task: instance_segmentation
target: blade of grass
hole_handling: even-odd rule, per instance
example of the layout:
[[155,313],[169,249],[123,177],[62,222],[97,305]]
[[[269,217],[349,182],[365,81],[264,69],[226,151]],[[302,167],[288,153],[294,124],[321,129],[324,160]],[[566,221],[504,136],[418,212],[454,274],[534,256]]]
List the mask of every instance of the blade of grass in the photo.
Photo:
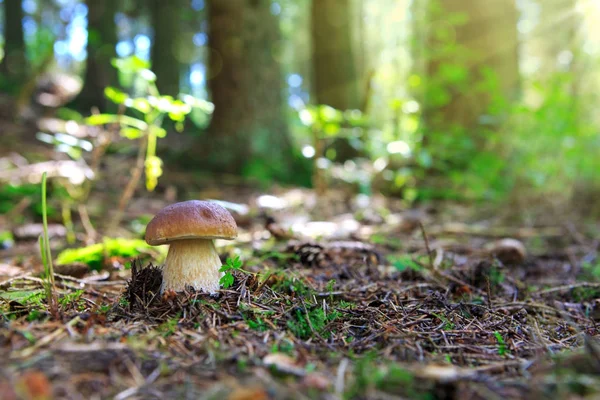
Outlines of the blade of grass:
[[44,268],[44,283],[45,291],[50,313],[56,317],[58,317],[57,303],[52,258],[49,241],[47,215],[47,193],[46,189],[47,185],[47,175],[45,171],[42,175],[42,207],[43,229],[43,236],[39,239],[41,257]]

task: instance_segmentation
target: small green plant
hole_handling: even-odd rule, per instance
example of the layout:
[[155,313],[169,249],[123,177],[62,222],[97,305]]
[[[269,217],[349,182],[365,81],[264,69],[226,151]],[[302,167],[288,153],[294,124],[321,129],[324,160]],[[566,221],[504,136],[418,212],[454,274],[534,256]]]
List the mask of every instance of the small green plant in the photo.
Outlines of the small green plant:
[[110,304],[101,304],[98,309],[100,314],[106,314],[110,311],[111,307]]
[[66,307],[75,305],[77,310],[81,310],[85,308],[85,301],[80,298],[84,292],[83,290],[77,290],[72,293],[68,293],[61,297],[58,301],[62,307]]
[[357,307],[357,304],[352,302],[349,302],[344,300],[340,300],[338,304],[338,308],[343,309],[353,309]]
[[272,345],[270,352],[273,353],[282,353],[290,355],[293,355],[295,349],[294,344],[294,342],[288,339],[284,338],[279,342]]
[[333,311],[326,314],[323,308],[319,307],[307,313],[299,309],[297,309],[292,319],[287,321],[287,325],[291,332],[297,337],[301,339],[306,339],[312,336],[314,332],[319,334],[327,338],[332,333],[324,328],[331,322],[338,318],[339,314],[337,311]]
[[504,272],[502,270],[497,264],[498,263],[494,263],[490,269],[489,272],[489,276],[490,282],[492,286],[497,286],[504,282],[505,278]]
[[326,286],[326,291],[329,292],[330,296],[330,300],[332,303],[334,299],[333,297],[333,293],[336,282],[335,279],[329,280]]
[[498,347],[497,350],[499,355],[502,356],[507,355],[508,351],[505,340],[504,339],[501,334],[497,331],[496,332],[495,330],[494,335],[498,343]]
[[269,275],[274,278],[275,282],[271,287],[276,292],[292,294],[300,296],[306,296],[312,291],[310,287],[308,287],[302,279],[292,274],[288,271],[279,271]]
[[177,327],[180,317],[179,315],[169,319],[161,324],[157,329],[157,330],[161,335],[163,337],[168,337],[174,334],[177,328]]
[[367,354],[357,359],[351,380],[347,390],[344,394],[344,399],[363,398],[370,398],[369,393],[374,389],[389,393],[396,395],[401,395],[402,398],[430,398],[423,392],[429,388],[425,387],[418,386],[420,381],[415,378],[414,374],[410,371],[397,364],[381,365],[377,363],[378,355],[376,352],[368,352]]
[[27,315],[26,321],[31,322],[41,320],[47,315],[47,313],[39,309],[31,309]]
[[595,281],[600,280],[600,262],[596,262],[594,263],[586,261],[582,263],[581,268],[582,266],[582,272],[586,279],[590,279]]
[[146,187],[150,192],[156,187],[158,179],[162,174],[162,161],[156,154],[157,139],[166,137],[167,131],[162,127],[165,116],[173,121],[178,131],[182,130],[186,117],[194,107],[199,108],[207,114],[212,113],[213,107],[211,103],[189,96],[183,96],[183,100],[175,99],[170,96],[160,95],[156,85],[156,76],[149,68],[149,64],[141,59],[113,59],[113,66],[118,69],[120,73],[133,76],[135,87],[143,95],[133,96],[117,88],[111,87],[105,88],[105,96],[115,104],[124,106],[131,110],[135,116],[108,114],[99,114],[88,117],[85,121],[91,125],[119,124],[121,128],[120,132],[121,136],[133,140],[141,140],[140,147],[145,149],[145,159]]
[[125,59],[113,59],[113,66],[118,69],[121,75],[131,78],[131,85],[135,90],[135,95],[131,95],[115,87],[105,87],[105,96],[111,101],[123,109],[127,108],[132,114],[127,116],[122,112],[118,114],[96,114],[85,119],[86,123],[90,125],[111,125],[116,124],[120,126],[120,135],[128,139],[139,141],[137,164],[132,171],[130,179],[119,201],[119,211],[111,222],[109,226],[117,226],[122,216],[122,212],[132,196],[144,169],[146,187],[148,191],[152,191],[156,188],[159,178],[162,174],[162,161],[156,153],[158,139],[166,136],[167,130],[163,128],[165,118],[169,119],[174,123],[177,130],[182,131],[187,116],[195,109],[199,109],[207,115],[212,113],[214,106],[209,102],[186,95],[179,99],[160,94],[156,85],[156,76],[149,68],[149,63],[136,57],[132,57]]
[[252,274],[252,273],[241,268],[243,264],[239,256],[236,256],[232,258],[227,258],[226,263],[222,265],[219,271],[224,273],[220,280],[220,285],[224,288],[228,288],[232,286],[234,282],[234,277],[232,273],[234,271],[239,271],[243,272],[247,274]]
[[39,239],[40,252],[44,269],[44,286],[46,298],[50,313],[54,316],[58,318],[58,313],[56,291],[54,279],[54,272],[51,253],[48,233],[47,210],[47,200],[46,191],[47,175],[45,171],[42,175],[42,207],[43,229],[43,235]]
[[408,270],[412,270],[418,272],[422,271],[424,269],[422,265],[413,260],[409,255],[388,255],[388,261],[400,272]]
[[433,315],[439,319],[444,323],[444,325],[443,329],[447,331],[448,330],[452,330],[455,328],[455,324],[452,322],[446,317],[440,314],[434,313],[432,311],[432,315]]
[[251,329],[256,330],[260,332],[268,331],[268,327],[264,320],[259,317],[258,317],[254,320],[249,320],[247,321],[248,325]]

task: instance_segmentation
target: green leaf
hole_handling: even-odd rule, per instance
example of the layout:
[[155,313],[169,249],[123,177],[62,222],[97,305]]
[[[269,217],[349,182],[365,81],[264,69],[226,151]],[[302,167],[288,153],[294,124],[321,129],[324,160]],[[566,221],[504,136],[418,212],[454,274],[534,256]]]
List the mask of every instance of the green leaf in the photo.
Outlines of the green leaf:
[[416,262],[408,255],[398,256],[391,255],[387,258],[395,268],[399,271],[404,271],[410,269],[418,272],[424,269],[422,266]]
[[171,105],[172,107],[171,112],[176,113],[187,114],[192,111],[192,107],[188,104],[187,104],[180,100],[174,100]]
[[123,125],[131,126],[143,131],[148,129],[148,125],[144,121],[128,116],[124,115],[104,114],[98,114],[96,115],[92,115],[85,119],[85,123],[91,125],[102,125],[114,123],[119,123]]
[[151,125],[150,128],[150,133],[154,135],[159,138],[163,138],[166,136],[167,132],[164,128],[158,127],[160,126]]
[[116,88],[110,86],[105,88],[104,93],[106,97],[114,103],[117,104],[122,104],[126,102],[129,98],[127,94]]
[[234,278],[232,274],[228,272],[229,273],[227,273],[221,277],[220,282],[221,286],[223,286],[223,288],[228,288],[232,286],[234,282]]
[[326,136],[331,137],[335,137],[340,131],[340,125],[336,123],[326,123],[323,128],[323,131]]
[[163,113],[167,113],[171,112],[173,108],[173,104],[174,100],[172,96],[160,96],[155,102],[155,106],[159,111]]
[[143,134],[143,132],[138,129],[129,127],[125,127],[120,130],[120,134],[121,136],[131,140],[140,138]]
[[341,123],[343,119],[343,115],[342,112],[332,107],[325,105],[319,105],[318,108],[320,120],[326,123]]
[[175,122],[183,122],[185,119],[185,114],[179,113],[175,113],[172,112],[168,113],[168,115],[171,120]]
[[199,110],[207,114],[211,114],[214,110],[214,104],[208,101],[194,97],[190,95],[183,95],[182,98],[184,102],[190,106]]
[[113,238],[105,238],[102,243],[95,244],[84,247],[63,250],[56,258],[56,265],[66,265],[78,262],[84,263],[88,265],[93,269],[98,270],[102,268],[106,258],[115,256],[127,258],[137,257],[141,254],[147,254],[154,249],[143,240],[137,239]]
[[228,258],[226,262],[226,264],[230,266],[233,269],[240,270],[243,264],[239,256],[235,256],[232,260],[232,258]]
[[127,105],[132,108],[137,110],[143,114],[146,114],[151,111],[151,106],[147,99],[143,98],[136,98],[131,100],[131,103]]
[[143,69],[149,68],[150,64],[149,62],[142,59],[136,56],[133,56],[125,58],[114,58],[111,62],[113,66],[123,73],[134,73]]

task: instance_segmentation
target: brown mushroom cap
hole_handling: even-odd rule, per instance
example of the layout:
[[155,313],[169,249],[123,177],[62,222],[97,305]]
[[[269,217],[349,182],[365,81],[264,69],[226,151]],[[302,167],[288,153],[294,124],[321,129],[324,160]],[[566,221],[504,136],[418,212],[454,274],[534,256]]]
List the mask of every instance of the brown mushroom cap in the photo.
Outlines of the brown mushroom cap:
[[237,225],[231,214],[224,208],[218,204],[208,201],[190,200],[169,205],[157,213],[147,226],[145,236],[146,242],[151,245],[162,245],[176,240],[193,239],[234,239],[237,235]]

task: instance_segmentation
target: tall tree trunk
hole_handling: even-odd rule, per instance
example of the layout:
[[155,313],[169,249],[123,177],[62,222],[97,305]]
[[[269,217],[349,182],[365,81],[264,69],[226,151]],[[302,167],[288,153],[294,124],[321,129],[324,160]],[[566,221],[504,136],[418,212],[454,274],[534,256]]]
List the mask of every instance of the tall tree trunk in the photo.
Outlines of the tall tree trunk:
[[361,97],[362,85],[360,76],[356,63],[356,43],[352,35],[354,13],[353,8],[358,4],[350,0],[312,0],[312,15],[311,28],[313,51],[313,84],[316,103],[325,104],[338,109],[359,109],[362,105]]
[[117,37],[114,17],[118,7],[118,0],[85,0],[88,8],[88,40],[86,48],[87,52],[86,68],[83,89],[74,103],[81,109],[88,110],[96,105],[101,111],[106,111],[109,106],[109,102],[104,95],[104,87],[117,85],[118,79],[116,70],[111,64],[111,60],[116,57],[116,49]]
[[4,26],[4,57],[0,66],[0,70],[4,76],[9,82],[14,83],[22,81],[26,76],[28,66],[26,61],[24,35],[22,27],[22,22],[24,14],[21,0],[4,0],[3,4],[5,21]]
[[[518,94],[519,82],[517,22],[518,18],[515,0],[443,0],[432,4],[436,7],[429,10],[433,19],[428,31],[424,105],[424,116],[429,135],[437,133],[447,141],[452,141],[451,134],[456,129],[461,129],[472,135],[475,143],[479,142],[476,133],[481,126],[481,117],[488,112],[492,104],[501,98],[510,101]],[[432,137],[425,136],[425,144],[430,146]],[[495,82],[494,88],[487,86],[491,82]],[[449,21],[458,21],[453,26]]]
[[152,59],[152,68],[157,77],[157,84],[160,94],[176,96],[179,92],[180,86],[180,65],[178,53],[179,49],[178,43],[180,35],[181,15],[181,0],[151,0],[150,5],[151,22],[154,30],[154,34],[151,59]]
[[277,59],[277,48],[280,38],[278,19],[270,11],[271,0],[208,0],[208,4],[210,58],[208,72],[208,86],[215,108],[206,136],[199,139],[196,147],[198,155],[220,170],[233,173],[244,173],[249,161],[258,156],[268,159],[274,170],[289,165],[291,149],[283,108],[281,67]]

